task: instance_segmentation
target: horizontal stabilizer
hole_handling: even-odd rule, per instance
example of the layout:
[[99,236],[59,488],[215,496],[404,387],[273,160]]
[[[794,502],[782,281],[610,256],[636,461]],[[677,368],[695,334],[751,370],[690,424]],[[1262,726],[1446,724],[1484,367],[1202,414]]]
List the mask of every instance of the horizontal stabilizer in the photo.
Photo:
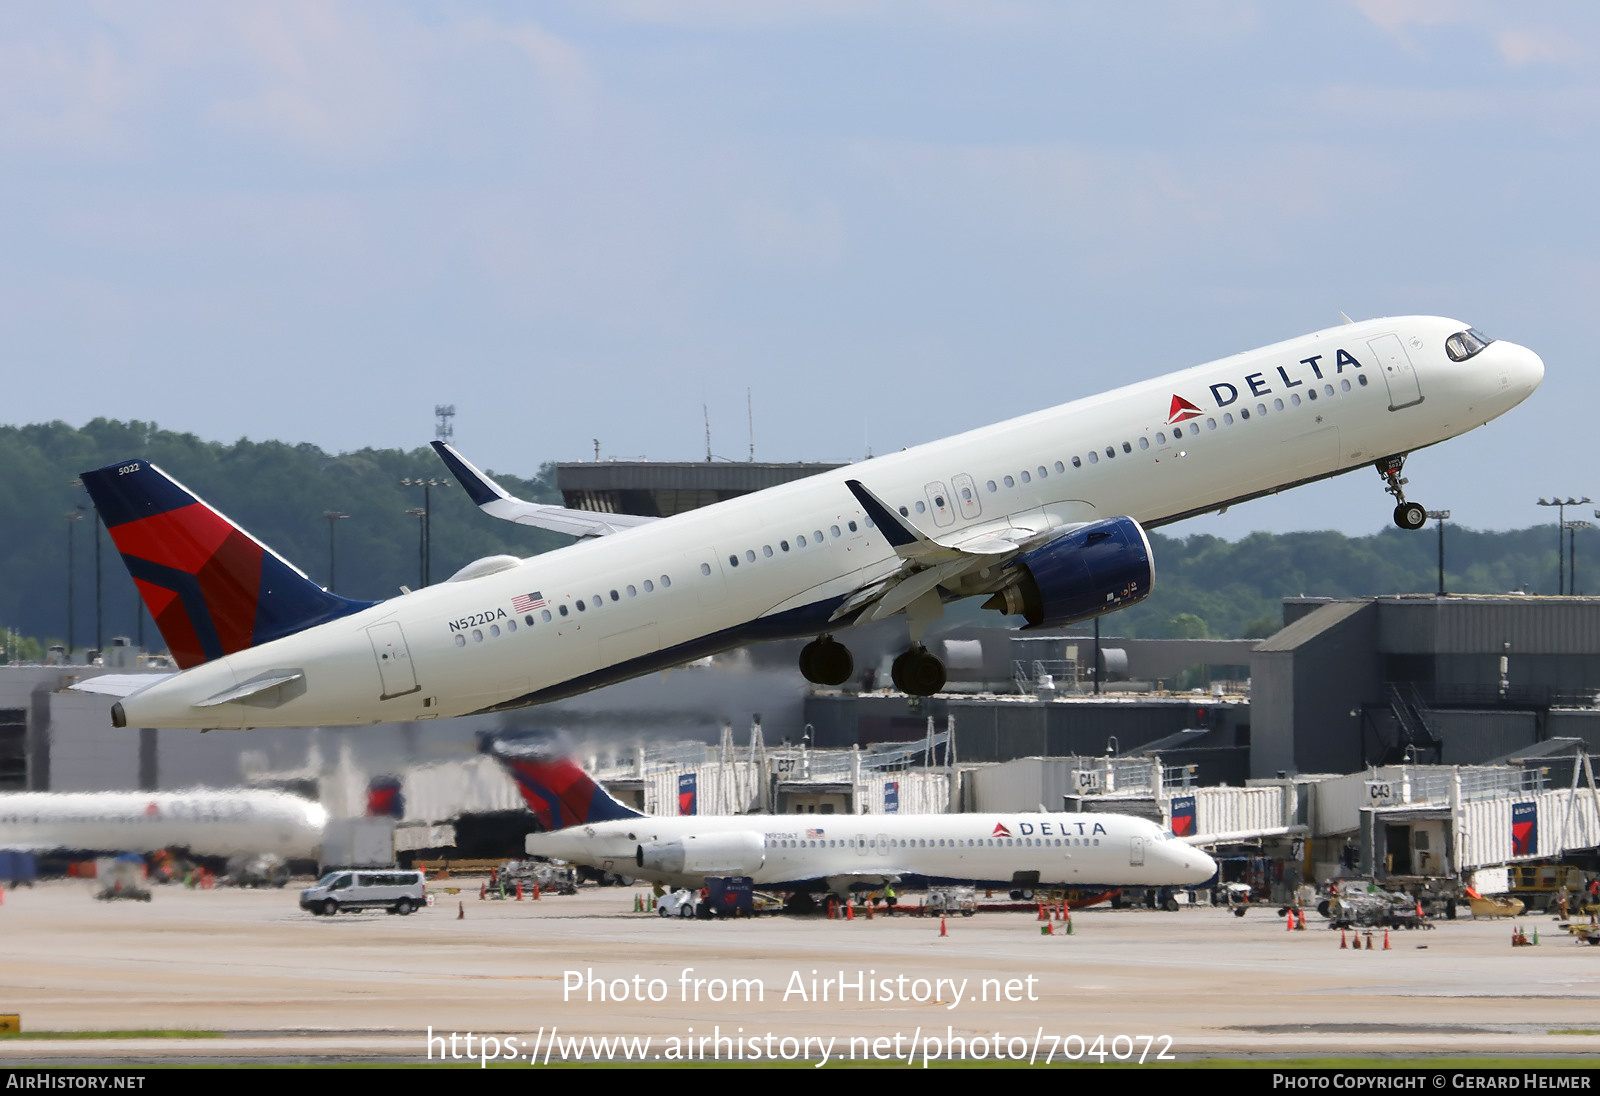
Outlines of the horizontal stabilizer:
[[144,673],[142,674],[107,674],[81,680],[70,686],[73,691],[124,698],[146,687],[177,675],[170,673]]
[[602,513],[527,502],[506,492],[446,443],[434,440],[433,447],[466,491],[473,503],[490,516],[520,524],[561,533],[579,538],[604,536],[659,520],[653,517]]
[[196,707],[212,707],[256,696],[269,690],[294,682],[303,681],[305,673],[298,669],[277,669],[267,671],[196,704]]

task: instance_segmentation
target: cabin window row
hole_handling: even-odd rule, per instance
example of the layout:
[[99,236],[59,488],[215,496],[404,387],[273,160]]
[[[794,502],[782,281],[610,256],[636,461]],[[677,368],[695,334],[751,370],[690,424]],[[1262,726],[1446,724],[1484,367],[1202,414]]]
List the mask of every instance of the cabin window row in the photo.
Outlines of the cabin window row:
[[[1031,483],[1034,475],[1043,480],[1050,474],[1045,465],[1039,465],[1033,473],[1023,469],[1017,476],[1005,475],[1000,482],[988,479],[986,486],[990,493],[997,493],[1002,484],[1007,489],[1016,487],[1019,481],[1024,484]],[[1075,468],[1081,468],[1085,463],[1097,465],[1102,458],[1112,460],[1118,455],[1118,445],[1108,445],[1102,450],[1091,450],[1085,455],[1074,455],[1069,462]],[[1315,386],[1307,390],[1305,401],[1314,401],[1323,396],[1333,398],[1339,390],[1347,392],[1353,387],[1349,378],[1340,378],[1338,391],[1332,383],[1324,384],[1320,393]],[[1179,424],[1171,428],[1172,440],[1200,434],[1203,427],[1197,419],[1187,425]],[[1287,403],[1283,398],[1274,398],[1271,410],[1284,411],[1290,406],[1300,406],[1304,401],[1299,393],[1290,393]],[[1146,436],[1140,436],[1135,443],[1125,440],[1119,444],[1122,454],[1132,454],[1135,444],[1141,450],[1149,450],[1152,441]],[[1234,425],[1236,415],[1230,410],[1221,414],[1221,426]],[[1215,430],[1220,426],[1216,416],[1208,416],[1204,421],[1206,430]],[[1241,407],[1236,414],[1241,422],[1250,420],[1252,412],[1248,407]],[[1263,418],[1270,412],[1266,402],[1258,402],[1255,414]],[[1168,444],[1166,431],[1157,431],[1154,441],[1157,446]],[[1365,374],[1356,374],[1356,385],[1365,386],[1369,383]],[[1057,473],[1065,470],[1064,463],[1056,460],[1054,466]],[[918,512],[924,507],[919,502]]]
[[[653,593],[657,588],[658,580],[661,588],[671,588],[671,577],[663,573],[657,580],[645,579],[640,585],[629,584],[621,589],[610,589],[609,600],[615,602],[638,596],[641,591],[646,594]],[[557,606],[554,612],[549,608],[541,609],[536,617],[531,611],[522,617],[523,624],[531,629],[538,621],[551,622],[558,617],[568,617],[572,615],[572,609],[564,603]],[[474,628],[469,632],[473,642],[482,642],[486,639],[499,638],[502,634],[502,626],[498,621],[483,628]],[[600,608],[607,599],[598,593],[576,600],[573,604],[578,613]],[[518,620],[514,617],[505,619],[503,632],[507,634],[514,633],[519,629]],[[455,646],[462,647],[466,645],[468,633],[457,632],[454,637]]]
[[937,848],[997,847],[1091,847],[1100,845],[1099,837],[1075,837],[1029,838],[934,839],[917,838],[880,840],[876,838],[844,839],[787,839],[775,842],[780,848],[852,848],[864,846],[871,848]]
[[[794,539],[793,548],[806,548],[809,544],[819,545],[825,543],[827,539],[822,529],[814,529],[809,540],[806,534],[798,534]],[[748,564],[755,563],[758,557],[756,549],[750,548],[743,551],[742,560],[739,552],[730,553],[727,558],[730,567],[737,568],[742,562]],[[760,558],[772,558],[777,554],[791,552],[791,542],[785,539],[779,541],[776,552],[771,544],[762,545],[760,552]],[[839,524],[831,524],[828,529],[833,539],[842,538],[845,534]],[[844,527],[853,535],[861,528],[856,520],[849,520]],[[703,576],[711,576],[712,570],[710,562],[704,562],[699,566]],[[873,524],[869,519],[863,519],[869,527]]]

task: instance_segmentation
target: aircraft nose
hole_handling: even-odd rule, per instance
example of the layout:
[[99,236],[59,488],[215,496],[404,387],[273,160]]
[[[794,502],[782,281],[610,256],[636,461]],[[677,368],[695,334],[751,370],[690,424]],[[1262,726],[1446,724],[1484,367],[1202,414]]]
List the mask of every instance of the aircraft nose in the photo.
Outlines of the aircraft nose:
[[1184,869],[1191,875],[1187,881],[1192,885],[1204,883],[1215,877],[1218,872],[1218,865],[1210,855],[1198,848],[1186,847],[1184,851]]
[[1499,368],[1499,379],[1503,391],[1514,394],[1519,401],[1534,391],[1544,378],[1544,364],[1538,354],[1523,346],[1503,341],[1497,341],[1488,348],[1495,352],[1493,361]]

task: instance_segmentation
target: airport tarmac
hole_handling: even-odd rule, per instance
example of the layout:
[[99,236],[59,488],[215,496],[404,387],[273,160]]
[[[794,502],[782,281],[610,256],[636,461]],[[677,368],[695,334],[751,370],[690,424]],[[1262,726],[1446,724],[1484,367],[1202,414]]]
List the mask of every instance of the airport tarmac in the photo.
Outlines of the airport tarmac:
[[[482,1055],[487,1033],[497,1054],[520,1061],[631,1054],[647,1060],[805,1058],[839,1065],[877,1055],[918,1063],[929,1051],[1028,1061],[1095,1061],[1124,1059],[1338,1055],[1600,1055],[1600,948],[1570,943],[1547,917],[1518,922],[1542,935],[1541,947],[1511,948],[1511,922],[1462,920],[1390,934],[1391,950],[1340,950],[1340,935],[1311,914],[1306,932],[1288,932],[1273,907],[1257,907],[1242,919],[1211,907],[1177,912],[1087,909],[1046,937],[1032,914],[986,913],[947,921],[903,916],[837,921],[780,917],[708,924],[632,913],[635,889],[594,889],[539,901],[480,901],[474,881],[409,918],[370,912],[318,918],[297,910],[297,891],[155,889],[151,902],[96,902],[82,881],[57,881],[5,893],[0,914],[0,1013],[20,1013],[24,1038],[0,1040],[0,1062],[339,1061],[439,1062]],[[132,1030],[220,1031],[221,1039],[32,1040],[27,1032]],[[581,1037],[630,1040],[598,1048]]]

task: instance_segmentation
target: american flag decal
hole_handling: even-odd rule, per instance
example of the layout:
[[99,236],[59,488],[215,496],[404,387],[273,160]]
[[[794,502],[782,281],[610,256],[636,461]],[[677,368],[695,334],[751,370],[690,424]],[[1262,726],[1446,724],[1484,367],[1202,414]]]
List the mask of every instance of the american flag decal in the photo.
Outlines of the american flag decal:
[[513,612],[518,613],[527,613],[546,604],[540,592],[536,591],[528,594],[516,596],[513,600]]

